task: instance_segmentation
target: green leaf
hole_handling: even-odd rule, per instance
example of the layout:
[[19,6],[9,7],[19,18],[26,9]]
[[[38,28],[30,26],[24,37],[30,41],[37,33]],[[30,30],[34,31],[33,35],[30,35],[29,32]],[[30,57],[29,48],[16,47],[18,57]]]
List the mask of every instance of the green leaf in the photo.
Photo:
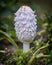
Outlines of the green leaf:
[[17,48],[18,48],[18,47],[14,40],[6,33],[1,30],[0,29],[0,33],[4,35],[7,40]]
[[0,53],[5,53],[5,51],[1,50],[0,49]]
[[16,35],[15,30],[11,30],[10,32],[12,37],[15,38],[16,38]]
[[36,55],[36,58],[41,58],[39,57],[43,56],[43,53],[40,53]]

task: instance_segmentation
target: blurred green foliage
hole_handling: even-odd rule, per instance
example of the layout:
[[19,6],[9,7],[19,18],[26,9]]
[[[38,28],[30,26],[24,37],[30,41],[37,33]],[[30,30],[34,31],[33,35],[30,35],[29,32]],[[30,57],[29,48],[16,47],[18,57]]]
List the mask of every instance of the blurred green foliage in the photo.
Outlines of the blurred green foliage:
[[[0,57],[1,57],[2,54],[3,54],[2,58],[1,58],[0,59],[0,63],[2,63],[6,65],[13,65],[11,64],[18,65],[32,65],[30,64],[35,65],[52,65],[52,11],[50,10],[49,12],[47,9],[43,9],[41,6],[36,3],[36,2],[40,2],[37,0],[0,0],[0,41],[4,40],[5,39],[11,43],[17,48],[15,52],[13,53],[3,53],[5,51],[0,50],[0,54],[1,52]],[[19,49],[17,45],[15,40],[16,38],[16,36],[14,28],[14,14],[18,9],[21,5],[22,6],[23,5],[28,5],[34,10],[36,10],[37,18],[37,27],[38,25],[37,31],[37,35],[33,42],[32,41],[33,47],[33,49],[29,49],[31,50],[26,53],[23,53],[21,49]],[[50,8],[52,5],[51,6],[51,0],[50,1],[48,0],[47,1],[47,4],[49,3]],[[44,0],[41,1],[42,0],[40,0],[41,2],[45,3],[46,1]],[[44,50],[41,49],[42,47],[43,49]],[[47,45],[48,43],[48,47]],[[45,47],[47,48],[44,48]]]

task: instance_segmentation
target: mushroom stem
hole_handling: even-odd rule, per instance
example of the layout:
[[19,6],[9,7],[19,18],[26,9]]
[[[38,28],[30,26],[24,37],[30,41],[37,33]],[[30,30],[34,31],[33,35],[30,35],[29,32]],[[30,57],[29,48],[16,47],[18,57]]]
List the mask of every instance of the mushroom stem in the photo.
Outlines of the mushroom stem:
[[27,52],[30,48],[30,44],[25,42],[23,44],[23,52]]

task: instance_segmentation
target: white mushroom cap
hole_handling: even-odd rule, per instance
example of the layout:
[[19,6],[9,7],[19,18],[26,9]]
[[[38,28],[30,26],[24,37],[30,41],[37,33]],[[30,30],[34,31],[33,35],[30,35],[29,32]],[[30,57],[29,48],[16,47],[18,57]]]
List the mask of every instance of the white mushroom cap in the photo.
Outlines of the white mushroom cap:
[[35,13],[35,11],[34,11],[28,6],[21,6],[15,14],[16,15],[18,15],[19,11],[20,13],[25,12],[27,13],[28,12]]
[[31,43],[35,37],[36,35],[36,31],[37,27],[36,23],[37,25],[36,20],[37,22],[36,15],[34,15],[34,11],[28,6],[21,6],[15,14],[17,16],[14,18],[15,24],[14,23],[15,26],[16,34],[19,40],[24,43],[24,42]]

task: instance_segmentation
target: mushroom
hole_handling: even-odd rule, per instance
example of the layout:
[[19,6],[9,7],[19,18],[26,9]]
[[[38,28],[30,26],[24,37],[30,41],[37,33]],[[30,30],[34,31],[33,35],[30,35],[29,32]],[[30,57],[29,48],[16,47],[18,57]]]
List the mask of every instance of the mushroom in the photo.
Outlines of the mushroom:
[[15,27],[16,34],[18,38],[23,44],[23,52],[27,52],[30,48],[30,44],[34,39],[36,35],[37,24],[36,26],[37,22],[36,24],[37,18],[36,20],[36,15],[34,15],[35,11],[34,11],[28,6],[21,6],[15,14],[15,19],[14,17],[15,25],[14,23]]

